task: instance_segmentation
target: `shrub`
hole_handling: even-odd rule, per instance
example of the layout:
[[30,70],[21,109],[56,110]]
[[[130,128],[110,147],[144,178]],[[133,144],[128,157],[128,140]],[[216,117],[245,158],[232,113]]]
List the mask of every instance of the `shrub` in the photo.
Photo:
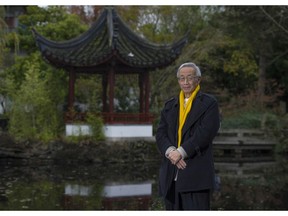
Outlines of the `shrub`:
[[226,117],[224,116],[221,126],[222,128],[227,129],[233,128],[234,129],[242,128],[249,129],[271,129],[275,130],[280,128],[279,119],[279,117],[271,112],[267,112],[247,111],[238,111],[238,112],[233,114],[233,115]]
[[103,121],[100,117],[94,114],[89,112],[87,116],[87,122],[90,127],[91,136],[94,141],[101,141],[105,139],[105,136],[103,130],[103,125],[104,127]]
[[29,139],[36,140],[40,140],[45,142],[54,139],[58,136],[61,115],[58,108],[57,110],[57,105],[49,93],[50,89],[47,84],[47,80],[41,76],[40,64],[37,62],[32,62],[27,61],[23,67],[25,75],[25,79],[18,88],[13,81],[8,82],[10,86],[10,94],[12,101],[12,106],[11,110],[8,114],[9,116],[9,132],[19,140],[25,140]]

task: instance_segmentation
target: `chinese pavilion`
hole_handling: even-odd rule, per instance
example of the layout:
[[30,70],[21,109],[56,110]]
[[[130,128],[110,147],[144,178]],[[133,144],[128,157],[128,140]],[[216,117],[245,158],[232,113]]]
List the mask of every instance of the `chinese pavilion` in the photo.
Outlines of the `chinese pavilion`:
[[[105,7],[99,17],[89,30],[76,38],[62,42],[52,41],[42,36],[35,30],[33,30],[35,39],[44,59],[54,67],[61,68],[68,72],[69,76],[69,86],[68,107],[72,109],[74,102],[74,87],[76,78],[76,74],[86,73],[91,74],[100,74],[102,77],[102,85],[103,91],[102,100],[103,104],[102,117],[106,125],[132,125],[134,129],[138,125],[152,124],[151,116],[149,113],[149,94],[150,90],[149,77],[149,72],[159,68],[163,68],[174,62],[187,42],[187,36],[172,44],[159,45],[148,41],[134,33],[124,22],[118,15],[114,7]],[[114,89],[115,79],[117,74],[138,74],[139,87],[140,91],[139,100],[140,107],[139,113],[114,113]],[[106,132],[106,136],[117,136],[108,133],[118,133],[117,132]],[[71,119],[67,119],[71,124]],[[123,136],[121,131],[119,136]]]

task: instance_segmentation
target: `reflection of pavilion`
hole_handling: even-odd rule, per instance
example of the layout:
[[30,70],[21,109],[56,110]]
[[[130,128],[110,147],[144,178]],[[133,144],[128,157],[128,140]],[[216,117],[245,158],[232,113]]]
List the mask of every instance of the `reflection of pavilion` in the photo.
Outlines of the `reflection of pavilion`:
[[73,196],[73,195],[88,196],[91,192],[92,188],[88,186],[76,185],[67,184],[65,187],[65,194]]
[[86,204],[86,200],[91,194],[92,190],[92,186],[87,186],[75,184],[66,184],[65,187],[65,192],[63,197],[63,201],[64,209],[70,209],[74,210],[83,209],[84,211]]
[[[110,184],[105,185],[102,192],[99,196],[100,198],[102,195],[102,205],[101,209],[108,210],[148,210],[150,206],[152,197],[152,182],[143,182],[145,183],[122,184],[118,183]],[[87,208],[88,198],[91,202],[91,195],[96,192],[93,190],[93,186],[89,186],[74,184],[65,184],[65,191],[63,200],[63,204],[65,209],[77,209],[84,210]],[[92,202],[96,202],[93,198],[92,197]]]
[[152,184],[150,183],[141,183],[139,184],[123,184],[107,185],[104,187],[103,194],[104,200],[103,198],[102,204],[104,209],[107,210],[143,210],[148,210],[150,206],[150,204],[152,193]]

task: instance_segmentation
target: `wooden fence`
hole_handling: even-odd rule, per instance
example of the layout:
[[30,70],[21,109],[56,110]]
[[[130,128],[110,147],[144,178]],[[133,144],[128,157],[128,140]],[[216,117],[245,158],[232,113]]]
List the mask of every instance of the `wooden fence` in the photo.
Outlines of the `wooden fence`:
[[214,140],[213,144],[215,159],[215,161],[227,162],[231,162],[235,161],[239,162],[268,161],[272,160],[277,142],[274,138],[270,137],[267,132],[260,130],[235,129],[234,129],[232,130],[220,130],[217,136]]

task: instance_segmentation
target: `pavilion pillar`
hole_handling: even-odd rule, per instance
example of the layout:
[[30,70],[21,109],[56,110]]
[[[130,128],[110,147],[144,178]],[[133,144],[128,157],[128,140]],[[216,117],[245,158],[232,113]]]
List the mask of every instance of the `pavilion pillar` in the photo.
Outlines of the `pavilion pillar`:
[[114,95],[115,79],[115,74],[114,69],[112,66],[108,73],[109,93],[109,113],[113,113],[114,111]]
[[145,84],[145,113],[148,114],[149,112],[149,102],[150,86],[149,73],[148,71],[146,72],[145,73],[144,82],[145,82],[144,86]]
[[144,88],[145,88],[144,84],[144,80],[143,73],[139,73],[138,79],[139,83],[140,94],[139,99],[139,103],[140,107],[139,108],[139,112],[142,113],[144,112],[144,104],[145,106],[144,99]]
[[68,109],[69,111],[73,109],[75,94],[75,87],[76,73],[74,71],[70,71],[69,74],[69,88],[68,103]]

